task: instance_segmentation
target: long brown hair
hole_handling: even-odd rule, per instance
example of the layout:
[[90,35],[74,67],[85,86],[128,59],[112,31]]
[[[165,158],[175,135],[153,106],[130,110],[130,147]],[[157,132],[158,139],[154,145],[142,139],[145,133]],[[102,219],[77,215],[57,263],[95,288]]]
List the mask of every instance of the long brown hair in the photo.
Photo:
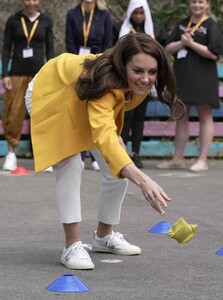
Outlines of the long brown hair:
[[176,98],[176,84],[174,72],[168,60],[164,49],[157,41],[148,35],[143,33],[136,33],[134,34],[128,34],[119,39],[114,47],[106,50],[106,51],[95,59],[86,58],[83,64],[84,71],[77,80],[75,88],[79,96],[80,100],[88,100],[101,97],[112,89],[123,89],[128,88],[128,84],[126,76],[126,66],[133,56],[139,53],[144,53],[149,55],[156,59],[158,67],[158,75],[156,85],[157,92],[159,99],[170,107],[171,111],[171,117],[177,119],[183,116],[184,110],[184,104]]

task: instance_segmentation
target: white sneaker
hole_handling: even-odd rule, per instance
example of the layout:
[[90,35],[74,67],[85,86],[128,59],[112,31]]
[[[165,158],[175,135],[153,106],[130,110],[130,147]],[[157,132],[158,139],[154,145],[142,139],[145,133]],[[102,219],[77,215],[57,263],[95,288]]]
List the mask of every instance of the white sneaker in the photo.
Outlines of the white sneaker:
[[43,170],[42,172],[46,172],[51,173],[53,172],[53,167],[51,167],[53,166],[49,167]]
[[3,165],[3,170],[8,171],[14,171],[17,167],[17,160],[16,156],[14,152],[10,152],[6,155],[5,160],[5,161]]
[[93,161],[91,165],[92,165],[92,169],[95,171],[100,171],[99,165],[98,165],[97,161]]
[[84,248],[92,249],[91,245],[86,244],[82,244],[82,242],[80,241],[73,244],[69,247],[66,249],[65,247],[62,253],[61,259],[61,263],[65,265],[67,268],[74,269],[81,269],[85,270],[90,269],[94,269],[94,265],[88,253]]
[[132,245],[125,240],[122,234],[117,232],[112,232],[111,234],[104,236],[106,237],[100,238],[98,237],[96,231],[95,231],[92,244],[92,251],[99,252],[105,252],[122,255],[137,255],[141,253],[141,249],[138,247],[134,245]]

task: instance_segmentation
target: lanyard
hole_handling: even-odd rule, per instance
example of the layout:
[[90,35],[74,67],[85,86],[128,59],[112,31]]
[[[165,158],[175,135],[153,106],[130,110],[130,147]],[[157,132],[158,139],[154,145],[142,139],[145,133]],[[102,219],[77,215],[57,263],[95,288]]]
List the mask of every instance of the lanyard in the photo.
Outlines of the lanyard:
[[[194,33],[200,26],[206,18],[206,16],[205,14],[193,28],[190,32],[190,33]],[[189,30],[192,24],[192,15],[187,26],[187,30]]]
[[90,30],[91,25],[92,23],[94,11],[94,8],[90,10],[90,15],[89,20],[87,25],[86,23],[85,12],[83,4],[82,3],[81,7],[83,18],[83,27],[84,43],[85,48],[86,46]]
[[137,32],[132,26],[131,32],[134,34]]
[[24,33],[27,40],[27,42],[28,48],[33,37],[35,31],[38,25],[39,21],[40,20],[36,20],[34,23],[31,31],[29,35],[28,32],[24,17],[21,17],[21,20]]

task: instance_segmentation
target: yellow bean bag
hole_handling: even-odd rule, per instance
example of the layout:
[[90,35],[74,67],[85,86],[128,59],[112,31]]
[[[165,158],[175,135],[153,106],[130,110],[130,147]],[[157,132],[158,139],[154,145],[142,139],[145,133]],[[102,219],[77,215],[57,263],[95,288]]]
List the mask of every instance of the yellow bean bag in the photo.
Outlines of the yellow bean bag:
[[198,228],[198,225],[193,224],[189,224],[182,218],[180,218],[177,222],[173,224],[168,233],[168,237],[175,239],[178,243],[185,243],[190,241],[194,236],[194,235]]

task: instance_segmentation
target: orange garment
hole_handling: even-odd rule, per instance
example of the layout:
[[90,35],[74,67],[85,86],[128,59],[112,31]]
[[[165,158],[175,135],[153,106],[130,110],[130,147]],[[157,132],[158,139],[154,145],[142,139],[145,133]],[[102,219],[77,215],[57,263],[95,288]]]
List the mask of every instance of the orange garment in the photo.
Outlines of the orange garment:
[[26,109],[24,96],[29,83],[33,78],[29,76],[11,76],[12,89],[5,92],[3,96],[3,103],[2,124],[5,138],[12,147],[16,147],[20,141],[23,123],[27,112]]

